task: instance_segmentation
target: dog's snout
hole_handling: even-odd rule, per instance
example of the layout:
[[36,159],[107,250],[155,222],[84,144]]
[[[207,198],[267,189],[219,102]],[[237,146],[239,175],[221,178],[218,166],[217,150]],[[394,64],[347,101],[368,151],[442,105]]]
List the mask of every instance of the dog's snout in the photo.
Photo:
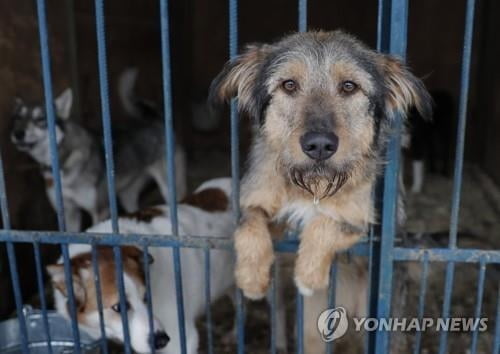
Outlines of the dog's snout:
[[155,349],[161,349],[165,347],[167,347],[166,346],[170,340],[170,337],[163,331],[159,331],[154,334],[154,345]]
[[312,159],[319,161],[325,160],[332,156],[336,152],[338,148],[339,142],[337,135],[332,132],[308,132],[300,138],[300,142],[302,150],[306,155]]
[[24,139],[25,135],[25,134],[24,130],[15,130],[13,133],[14,138],[18,141],[20,141]]

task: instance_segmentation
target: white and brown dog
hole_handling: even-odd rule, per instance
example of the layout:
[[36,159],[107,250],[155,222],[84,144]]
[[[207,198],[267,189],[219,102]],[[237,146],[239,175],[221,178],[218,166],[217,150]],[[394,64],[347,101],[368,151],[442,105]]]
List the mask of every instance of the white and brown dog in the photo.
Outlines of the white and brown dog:
[[[231,237],[235,226],[230,207],[231,182],[230,178],[218,178],[204,183],[178,206],[179,234],[184,235]],[[154,261],[150,266],[151,290],[155,323],[155,347],[165,353],[180,353],[179,327],[177,320],[177,305],[172,252],[171,248],[152,248],[148,249]],[[128,304],[128,314],[131,343],[134,350],[141,352],[149,352],[149,331],[147,311],[144,301],[145,290],[141,252],[133,247],[123,247],[123,257],[125,288]],[[196,353],[198,349],[198,334],[195,324],[196,318],[202,314],[205,305],[204,286],[204,251],[196,248],[182,248],[181,253],[187,353]],[[77,303],[79,324],[96,337],[100,337],[98,311],[96,303],[96,292],[94,286],[90,249],[89,245],[70,245],[73,271],[73,283]],[[115,281],[115,267],[110,247],[100,250],[100,273],[104,310],[104,319],[107,336],[123,343],[122,326],[120,316],[119,296]],[[167,205],[148,209],[118,219],[120,232],[126,234],[168,234],[173,231]],[[211,301],[215,300],[234,288],[233,267],[233,254],[228,250],[215,250],[211,251]],[[66,290],[63,265],[60,263],[46,267],[53,281],[57,311],[68,316]],[[103,233],[111,231],[111,224],[109,220],[90,228],[88,232]],[[281,336],[278,340],[278,346],[284,347],[284,321],[279,322]],[[280,305],[279,310],[284,319],[284,307]],[[166,346],[166,332],[170,338],[170,343]]]

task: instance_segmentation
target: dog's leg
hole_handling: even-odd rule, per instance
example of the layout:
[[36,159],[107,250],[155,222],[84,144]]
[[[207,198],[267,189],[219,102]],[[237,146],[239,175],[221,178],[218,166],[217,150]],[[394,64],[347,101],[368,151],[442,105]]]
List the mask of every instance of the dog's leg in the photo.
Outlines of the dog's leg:
[[148,176],[140,175],[128,185],[124,188],[118,192],[118,196],[121,203],[123,207],[127,213],[131,213],[137,211],[139,208],[139,199],[140,193],[147,181]]
[[65,199],[64,202],[64,209],[65,213],[66,227],[67,231],[73,232],[77,232],[81,231],[81,222],[82,217],[80,208],[73,202],[69,200]]
[[235,271],[235,277],[237,286],[243,290],[245,296],[251,299],[259,299],[265,296],[270,280],[270,269],[274,259],[273,247],[270,233],[268,227],[268,217],[265,211],[260,208],[249,208],[243,211],[243,217],[241,222],[235,233],[235,248],[237,256]]
[[[184,150],[178,146],[177,146],[174,157],[175,161],[176,192],[177,201],[185,197],[187,191],[187,187],[186,183],[187,179],[186,174],[186,160]],[[167,171],[167,167],[164,158],[160,158],[152,165],[148,168],[148,172],[155,181],[158,186],[163,197],[166,203],[168,200]]]
[[345,225],[341,224],[326,216],[319,216],[307,224],[304,228],[300,236],[301,239],[295,266],[295,283],[302,295],[311,295],[314,290],[327,288],[329,281],[329,271],[335,252],[349,248],[357,241],[362,234],[364,228],[355,226],[345,223]]
[[[65,215],[64,215],[66,226],[66,230],[72,232],[77,232],[81,231],[81,219],[82,217],[81,212],[77,205],[70,199],[64,197],[63,202]],[[51,184],[49,185],[47,184],[46,192],[49,200],[55,212],[57,213],[57,207],[55,191],[55,187]]]

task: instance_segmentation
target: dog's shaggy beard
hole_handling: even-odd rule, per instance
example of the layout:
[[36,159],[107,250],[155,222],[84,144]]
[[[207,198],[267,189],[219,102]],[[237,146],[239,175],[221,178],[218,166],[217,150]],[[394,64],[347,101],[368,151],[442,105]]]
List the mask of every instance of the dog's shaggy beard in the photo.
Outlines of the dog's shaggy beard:
[[289,172],[291,181],[297,186],[311,194],[315,200],[320,200],[334,195],[346,183],[350,176],[349,172],[337,171],[322,164],[318,164],[308,168],[300,167],[292,167]]

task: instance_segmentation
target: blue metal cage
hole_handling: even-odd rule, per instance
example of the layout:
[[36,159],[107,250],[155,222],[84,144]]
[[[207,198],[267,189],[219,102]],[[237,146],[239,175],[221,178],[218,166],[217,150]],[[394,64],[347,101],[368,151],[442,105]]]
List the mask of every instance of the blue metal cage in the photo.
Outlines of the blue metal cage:
[[[40,243],[60,244],[65,267],[65,279],[69,294],[69,306],[76,354],[80,352],[80,340],[77,322],[68,247],[72,243],[92,244],[93,267],[97,267],[97,245],[113,246],[121,307],[125,308],[124,285],[120,246],[133,245],[141,247],[146,255],[149,247],[171,247],[173,251],[173,263],[178,306],[178,322],[180,326],[180,353],[186,353],[186,341],[180,251],[181,247],[193,247],[205,250],[206,295],[210,294],[210,249],[219,248],[232,249],[232,242],[224,239],[178,235],[176,203],[169,203],[172,221],[172,235],[120,235],[114,180],[114,170],[107,68],[104,0],[95,0],[95,18],[98,48],[98,65],[109,204],[113,232],[109,234],[73,233],[66,232],[57,147],[45,0],[36,0],[37,9],[46,111],[50,136],[50,149],[56,196],[58,232],[19,231],[11,229],[2,160],[0,155],[0,203],[3,225],[0,235],[0,241],[6,245],[22,343],[22,352],[29,353],[27,327],[23,311],[23,306],[14,244],[19,242],[33,244],[38,288],[40,294],[47,342],[51,343],[40,252]],[[475,0],[467,0],[465,30],[463,48],[454,182],[448,248],[423,249],[395,247],[398,176],[400,157],[400,138],[397,133],[389,143],[387,149],[388,164],[379,185],[382,197],[380,204],[381,224],[373,229],[362,243],[355,246],[352,252],[369,257],[370,287],[370,314],[377,318],[388,318],[391,313],[392,279],[397,262],[413,261],[420,262],[423,270],[418,303],[418,317],[423,318],[429,262],[445,262],[446,272],[441,318],[450,318],[450,307],[455,266],[459,263],[477,263],[478,278],[475,314],[480,318],[486,266],[500,263],[500,251],[491,251],[457,248],[457,237],[462,179],[463,162],[474,18]],[[173,130],[169,19],[169,0],[160,0],[161,39],[166,150],[168,174],[168,200],[176,201],[174,153],[175,145]],[[379,0],[377,46],[380,51],[392,53],[404,58],[406,54],[409,0]],[[231,153],[234,218],[239,219],[239,120],[234,100],[231,104]],[[229,57],[235,57],[238,46],[238,0],[228,0],[229,12]],[[245,309],[241,291],[236,291],[237,353],[245,353]],[[390,333],[382,330],[367,334],[366,352],[380,354],[389,352]],[[303,353],[303,300],[297,292],[296,319],[296,353]],[[298,30],[307,30],[307,0],[298,0]],[[494,334],[493,353],[500,353],[500,300],[497,306]],[[126,311],[121,311],[125,353],[131,353],[130,336]],[[276,321],[273,311],[275,300],[274,295],[271,300],[270,353],[276,353],[275,339]],[[275,250],[282,252],[294,252],[297,247],[297,240],[288,239],[275,243]],[[213,353],[210,306],[207,305],[207,352]],[[153,328],[149,281],[148,259],[145,255],[146,283],[148,288],[150,327]],[[447,332],[440,332],[439,354],[447,353]],[[477,351],[478,331],[471,333],[471,354]],[[331,281],[329,305],[333,306],[335,281]],[[414,353],[420,353],[421,334],[417,333]],[[105,336],[102,311],[102,300],[98,297],[102,332]],[[336,279],[336,268],[332,267],[332,280]],[[396,129],[401,130],[401,120],[396,120]],[[103,341],[102,351],[107,354],[107,347]],[[98,276],[95,289],[100,289]],[[331,353],[333,349],[330,344],[326,351]]]

